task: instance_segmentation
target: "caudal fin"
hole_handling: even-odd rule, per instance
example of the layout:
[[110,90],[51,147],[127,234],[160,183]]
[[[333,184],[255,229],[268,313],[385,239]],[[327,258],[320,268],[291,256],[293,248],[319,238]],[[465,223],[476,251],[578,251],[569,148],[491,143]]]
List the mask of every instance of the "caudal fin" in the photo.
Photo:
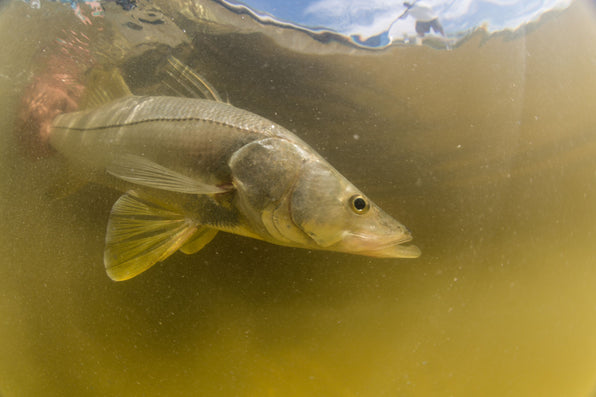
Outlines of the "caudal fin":
[[42,157],[52,152],[48,142],[53,119],[59,114],[76,110],[85,88],[84,81],[85,72],[94,64],[95,60],[90,54],[88,36],[81,32],[65,31],[65,38],[57,38],[50,47],[46,48],[34,59],[37,71],[33,77],[29,86],[24,90],[18,115],[16,132],[18,141],[20,141],[24,154],[30,157]]
[[60,114],[77,110],[77,102],[83,90],[83,86],[77,83],[59,80],[44,73],[43,75],[36,77],[32,84],[27,88],[22,98],[17,123],[16,133],[24,152],[31,157],[44,157],[52,152],[49,141],[52,123],[55,117]]

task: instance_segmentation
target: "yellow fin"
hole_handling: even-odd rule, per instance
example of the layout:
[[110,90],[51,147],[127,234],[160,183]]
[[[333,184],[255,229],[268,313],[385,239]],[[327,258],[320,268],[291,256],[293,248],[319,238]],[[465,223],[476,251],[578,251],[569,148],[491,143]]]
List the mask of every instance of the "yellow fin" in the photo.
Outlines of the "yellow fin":
[[129,96],[133,94],[124,80],[120,72],[116,67],[108,68],[96,68],[91,70],[88,75],[86,81],[86,90],[80,102],[79,109],[85,109],[94,108],[110,102],[118,98]]
[[223,102],[222,98],[211,84],[207,80],[175,57],[170,56],[164,68],[164,72],[169,78],[162,81],[166,85],[179,96],[184,97],[208,99]]
[[104,252],[104,264],[109,277],[116,281],[127,280],[145,271],[156,263],[164,260],[189,241],[198,229],[198,225],[183,215],[165,208],[160,205],[138,197],[134,191],[130,191],[118,199],[112,208],[106,232],[106,244]]
[[207,227],[199,227],[195,233],[180,249],[180,251],[188,255],[193,254],[199,251],[206,245],[215,237],[218,232],[218,230]]

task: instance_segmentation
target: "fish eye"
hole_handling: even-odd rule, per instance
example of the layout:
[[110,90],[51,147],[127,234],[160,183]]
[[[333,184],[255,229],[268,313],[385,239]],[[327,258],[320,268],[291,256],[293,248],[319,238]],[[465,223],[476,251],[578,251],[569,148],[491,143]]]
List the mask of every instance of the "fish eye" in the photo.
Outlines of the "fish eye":
[[355,195],[350,198],[350,202],[352,210],[356,213],[358,214],[362,214],[366,213],[369,209],[370,207],[368,202],[363,196],[359,195]]

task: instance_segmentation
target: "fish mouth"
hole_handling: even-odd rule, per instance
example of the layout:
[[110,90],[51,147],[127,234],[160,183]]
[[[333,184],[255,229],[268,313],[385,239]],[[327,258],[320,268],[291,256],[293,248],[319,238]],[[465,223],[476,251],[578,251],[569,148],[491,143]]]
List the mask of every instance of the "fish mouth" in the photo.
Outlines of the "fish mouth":
[[386,258],[418,258],[421,254],[420,249],[414,245],[403,245],[414,238],[409,233],[405,233],[398,238],[385,239],[358,234],[350,234],[346,236],[342,242],[342,251],[346,251],[355,254],[373,257]]

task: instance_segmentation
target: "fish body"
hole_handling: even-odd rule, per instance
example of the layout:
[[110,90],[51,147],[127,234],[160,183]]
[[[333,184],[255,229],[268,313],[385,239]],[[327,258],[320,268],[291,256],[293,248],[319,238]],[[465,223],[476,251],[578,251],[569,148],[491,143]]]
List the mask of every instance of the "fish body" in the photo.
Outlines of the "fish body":
[[76,167],[85,171],[89,179],[123,190],[124,194],[113,206],[108,224],[104,261],[109,276],[115,280],[124,280],[135,276],[178,250],[188,253],[198,252],[219,230],[259,239],[279,245],[344,252],[377,257],[417,257],[420,253],[417,247],[402,245],[412,238],[406,228],[379,208],[308,145],[288,130],[265,118],[222,102],[203,99],[156,96],[128,96],[88,110],[63,114],[54,119],[50,135],[50,144]]

